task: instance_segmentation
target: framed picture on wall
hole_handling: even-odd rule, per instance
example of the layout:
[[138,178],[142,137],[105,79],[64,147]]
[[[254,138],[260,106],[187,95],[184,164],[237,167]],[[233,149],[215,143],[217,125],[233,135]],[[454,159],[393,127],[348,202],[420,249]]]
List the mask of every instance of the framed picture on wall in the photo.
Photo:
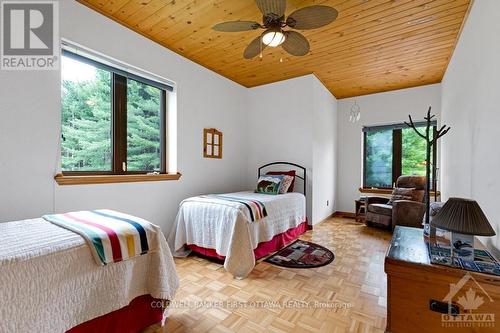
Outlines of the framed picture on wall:
[[223,133],[213,128],[208,129],[204,129],[204,158],[213,158],[222,159],[222,143]]

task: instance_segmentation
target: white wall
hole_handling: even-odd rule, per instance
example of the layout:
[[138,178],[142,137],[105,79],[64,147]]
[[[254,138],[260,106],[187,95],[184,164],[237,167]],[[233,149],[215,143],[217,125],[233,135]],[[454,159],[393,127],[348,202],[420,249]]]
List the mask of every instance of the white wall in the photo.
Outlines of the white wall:
[[[313,136],[312,127],[312,106],[313,92],[312,88],[313,76],[304,76],[298,78],[270,84],[249,89],[249,107],[246,125],[248,129],[247,136],[248,145],[247,158],[247,174],[246,183],[248,188],[255,188],[257,179],[257,167],[271,162],[280,161],[294,162],[307,168],[307,193],[312,194],[312,166],[313,162],[312,141]],[[311,220],[312,195],[307,196],[308,216]]]
[[57,148],[60,135],[60,94],[59,73],[52,71],[0,71],[0,221],[5,221],[38,216],[53,211],[54,203],[54,171],[56,167],[58,156]]
[[[180,200],[194,194],[240,190],[243,186],[246,168],[245,145],[246,89],[164,48],[73,1],[60,1],[61,33],[62,37],[122,61],[167,78],[178,84],[178,169],[183,175],[180,181],[80,186],[56,186],[53,177],[57,167],[60,130],[60,72],[0,72],[0,217],[1,221],[38,217],[45,213],[106,207],[138,215],[160,225],[168,232],[173,222]],[[224,133],[224,158],[220,160],[202,158],[202,132],[204,127],[216,127]]]
[[[317,223],[335,211],[353,211],[353,200],[360,195],[357,190],[361,183],[361,126],[406,120],[408,113],[420,120],[430,104],[439,115],[440,105],[440,85],[436,85],[365,96],[357,98],[362,111],[361,123],[354,124],[348,123],[348,114],[354,99],[336,100],[313,74],[306,76],[250,89],[238,85],[164,48],[73,1],[62,1],[61,6],[61,36],[69,40],[174,81],[178,87],[178,170],[184,174],[180,181],[164,182],[77,186],[57,186],[53,180],[58,163],[60,128],[60,72],[0,72],[0,86],[10,89],[0,89],[0,221],[36,217],[46,213],[107,207],[142,216],[160,225],[168,232],[176,214],[179,202],[185,197],[202,193],[232,191],[255,187],[257,167],[270,161],[285,160],[304,165],[308,170],[308,216],[312,223]],[[224,132],[224,158],[220,160],[202,159],[202,131],[203,127],[216,127]]]
[[[318,222],[333,212],[335,207],[336,100],[313,75],[303,77],[249,90],[181,57],[74,1],[60,1],[60,23],[61,37],[95,51],[174,81],[178,88],[178,169],[183,175],[180,181],[76,186],[58,186],[52,179],[58,168],[60,128],[60,73],[56,71],[0,72],[0,116],[0,222],[40,216],[47,213],[106,207],[141,216],[161,225],[165,232],[169,232],[180,201],[189,196],[203,193],[233,191],[255,187],[256,167],[271,161],[282,160],[299,163],[308,169],[308,216],[311,221]],[[224,132],[224,158],[220,160],[202,159],[202,131],[203,127],[216,127]],[[312,215],[313,196],[318,199]],[[313,180],[313,164],[317,167]]]
[[337,205],[337,194],[336,196],[337,183],[337,100],[325,87],[319,80],[314,77],[313,84],[313,101],[314,103],[313,118],[313,202],[312,213],[313,223],[318,223],[331,215],[335,212]]
[[[247,188],[255,187],[256,179],[256,171],[259,166],[274,161],[287,161],[299,164],[307,168],[307,215],[312,224],[319,222],[334,211],[335,197],[335,176],[336,100],[317,79],[313,74],[292,79],[253,88],[249,90],[248,135],[248,165]],[[330,200],[330,205],[326,208],[326,200]]]
[[[338,105],[338,176],[338,211],[347,212],[354,212],[354,200],[359,198],[360,194],[358,190],[362,185],[362,127],[379,124],[386,124],[407,121],[410,114],[414,120],[422,120],[426,114],[429,106],[432,106],[432,113],[439,117],[441,108],[441,88],[440,84],[424,86],[368,95],[352,98],[340,99]],[[349,114],[355,100],[360,107],[361,111],[361,120],[355,124],[349,122]]]
[[442,121],[453,128],[443,139],[442,143],[443,195],[445,199],[451,196],[468,197],[477,200],[498,235],[485,239],[487,245],[500,251],[500,206],[498,202],[498,189],[500,185],[499,171],[500,167],[499,138],[500,108],[500,45],[498,37],[500,33],[500,0],[481,0],[475,1],[442,83]]

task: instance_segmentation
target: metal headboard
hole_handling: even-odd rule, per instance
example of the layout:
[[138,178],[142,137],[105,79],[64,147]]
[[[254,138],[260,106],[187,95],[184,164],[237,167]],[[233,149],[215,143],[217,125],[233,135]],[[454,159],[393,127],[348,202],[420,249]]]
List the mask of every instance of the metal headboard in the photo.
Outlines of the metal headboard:
[[262,176],[261,175],[261,170],[270,166],[275,165],[288,165],[296,167],[302,170],[303,174],[303,176],[297,175],[295,177],[303,180],[303,193],[305,197],[306,195],[306,187],[307,189],[306,182],[306,168],[300,165],[294,163],[288,162],[273,162],[264,165],[258,168],[258,177]]

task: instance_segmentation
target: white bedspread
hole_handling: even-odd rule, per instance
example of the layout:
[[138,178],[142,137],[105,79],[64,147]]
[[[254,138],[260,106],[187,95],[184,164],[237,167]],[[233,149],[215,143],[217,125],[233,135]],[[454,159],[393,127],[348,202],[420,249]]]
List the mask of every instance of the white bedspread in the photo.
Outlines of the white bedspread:
[[169,240],[175,237],[175,256],[182,256],[187,255],[183,248],[185,244],[195,245],[205,248],[215,249],[218,254],[226,257],[224,266],[226,270],[236,277],[246,277],[251,271],[256,263],[253,251],[259,243],[271,240],[274,236],[297,226],[306,220],[306,209],[305,196],[300,193],[289,193],[277,195],[271,195],[248,192],[237,192],[226,195],[262,201],[266,207],[268,216],[252,223],[237,209],[228,205],[213,203],[208,203],[204,200],[199,200],[195,197],[184,200],[180,205],[176,221],[175,235],[170,235]]
[[82,323],[126,306],[135,298],[141,295],[150,294],[155,298],[172,300],[179,284],[172,256],[162,233],[158,230],[156,239],[151,240],[152,248],[158,249],[136,258],[103,266],[97,265],[84,239],[77,234],[38,218],[29,220],[0,223],[0,333],[43,332],[63,332]]

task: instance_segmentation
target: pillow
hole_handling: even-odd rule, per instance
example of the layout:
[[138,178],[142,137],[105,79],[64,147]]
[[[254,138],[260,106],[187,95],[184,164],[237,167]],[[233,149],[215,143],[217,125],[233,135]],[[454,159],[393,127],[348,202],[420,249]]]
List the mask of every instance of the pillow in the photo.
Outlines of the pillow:
[[282,180],[281,185],[279,189],[279,194],[283,194],[287,193],[294,180],[294,177],[286,175],[284,175]]
[[409,200],[413,201],[415,188],[395,188],[392,193],[391,199],[389,200],[388,205],[392,205],[394,201],[401,200]]
[[278,175],[267,175],[259,177],[256,192],[258,193],[262,193],[267,194],[276,195],[279,193],[279,189],[283,180],[284,176]]
[[292,176],[293,178],[293,180],[287,192],[292,192],[294,191],[294,187],[296,172],[295,170],[290,170],[292,171],[272,171],[265,173],[268,175],[285,175]]

